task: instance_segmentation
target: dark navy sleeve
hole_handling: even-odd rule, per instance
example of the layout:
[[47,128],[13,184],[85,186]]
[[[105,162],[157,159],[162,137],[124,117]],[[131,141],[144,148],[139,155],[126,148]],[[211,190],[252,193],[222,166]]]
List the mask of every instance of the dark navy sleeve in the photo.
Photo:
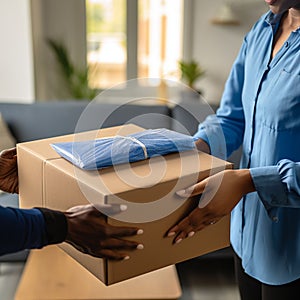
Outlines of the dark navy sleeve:
[[37,208],[42,212],[46,225],[46,234],[48,242],[48,244],[57,244],[62,242],[65,241],[67,234],[68,229],[67,220],[65,215],[63,212],[46,208]]
[[42,208],[24,209],[5,207],[0,206],[0,255],[11,253],[26,249],[42,248],[47,245],[59,243],[64,241],[67,234],[67,222],[66,218],[62,212]]
[[47,240],[45,222],[43,215],[41,211],[37,209],[20,209],[0,206],[0,255],[11,253],[26,249],[41,248],[47,244]]

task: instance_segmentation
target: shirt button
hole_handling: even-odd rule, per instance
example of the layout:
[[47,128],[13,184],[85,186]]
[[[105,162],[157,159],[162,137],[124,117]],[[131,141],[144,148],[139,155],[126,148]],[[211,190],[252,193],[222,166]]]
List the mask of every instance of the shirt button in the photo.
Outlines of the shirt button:
[[272,219],[272,221],[277,223],[279,220],[277,216],[273,216]]
[[285,47],[288,47],[289,45],[289,43],[287,42],[285,42]]

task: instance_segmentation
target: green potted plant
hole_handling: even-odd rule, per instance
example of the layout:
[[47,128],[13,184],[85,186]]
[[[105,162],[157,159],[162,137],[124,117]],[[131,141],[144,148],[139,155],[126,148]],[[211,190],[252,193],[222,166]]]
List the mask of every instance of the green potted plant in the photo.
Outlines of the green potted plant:
[[181,79],[187,86],[195,91],[199,94],[203,94],[202,93],[199,89],[197,89],[195,85],[197,81],[205,75],[205,70],[194,60],[187,61],[181,60],[178,62],[180,73],[181,71]]
[[64,78],[69,92],[71,97],[75,99],[82,100],[91,100],[97,95],[98,91],[89,87],[89,67],[82,69],[78,67],[71,61],[69,53],[66,48],[64,44],[51,39],[47,39],[48,44],[53,51],[60,67],[61,72]]

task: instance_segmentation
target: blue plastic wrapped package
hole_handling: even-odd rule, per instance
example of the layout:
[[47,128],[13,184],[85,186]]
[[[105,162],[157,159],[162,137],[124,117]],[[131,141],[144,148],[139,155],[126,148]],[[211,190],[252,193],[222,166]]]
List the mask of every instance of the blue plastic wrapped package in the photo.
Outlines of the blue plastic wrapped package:
[[138,161],[150,158],[156,156],[165,155],[170,153],[186,151],[195,149],[195,145],[193,137],[163,128],[161,129],[151,129],[125,136],[117,136],[86,141],[70,142],[57,143],[51,144],[53,148],[59,155],[78,167],[85,170],[95,170],[119,164]]

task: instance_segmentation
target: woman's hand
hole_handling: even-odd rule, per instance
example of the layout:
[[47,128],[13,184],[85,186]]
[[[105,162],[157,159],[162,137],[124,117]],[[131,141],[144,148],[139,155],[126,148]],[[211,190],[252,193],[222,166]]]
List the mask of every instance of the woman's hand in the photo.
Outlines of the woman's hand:
[[239,170],[225,170],[207,178],[193,186],[177,192],[178,195],[186,198],[188,197],[202,194],[198,207],[193,210],[190,214],[169,230],[167,235],[170,237],[175,236],[174,242],[178,243],[182,241],[182,239],[193,236],[196,232],[201,230],[207,226],[215,223],[223,217],[231,212],[232,210],[244,195],[255,190],[250,173],[249,169],[243,169]]
[[119,213],[124,210],[124,206],[114,205],[102,205],[97,208],[92,205],[83,205],[74,207],[65,212],[68,225],[68,232],[66,241],[81,252],[97,257],[118,260],[127,259],[130,257],[125,252],[137,249],[143,249],[143,245],[136,242],[123,239],[127,237],[144,233],[141,229],[130,227],[118,227],[110,225],[106,222],[106,217],[105,212],[109,214]]
[[6,192],[11,193],[18,193],[18,176],[17,157],[16,148],[12,148],[12,149],[5,150],[0,153],[0,189]]

